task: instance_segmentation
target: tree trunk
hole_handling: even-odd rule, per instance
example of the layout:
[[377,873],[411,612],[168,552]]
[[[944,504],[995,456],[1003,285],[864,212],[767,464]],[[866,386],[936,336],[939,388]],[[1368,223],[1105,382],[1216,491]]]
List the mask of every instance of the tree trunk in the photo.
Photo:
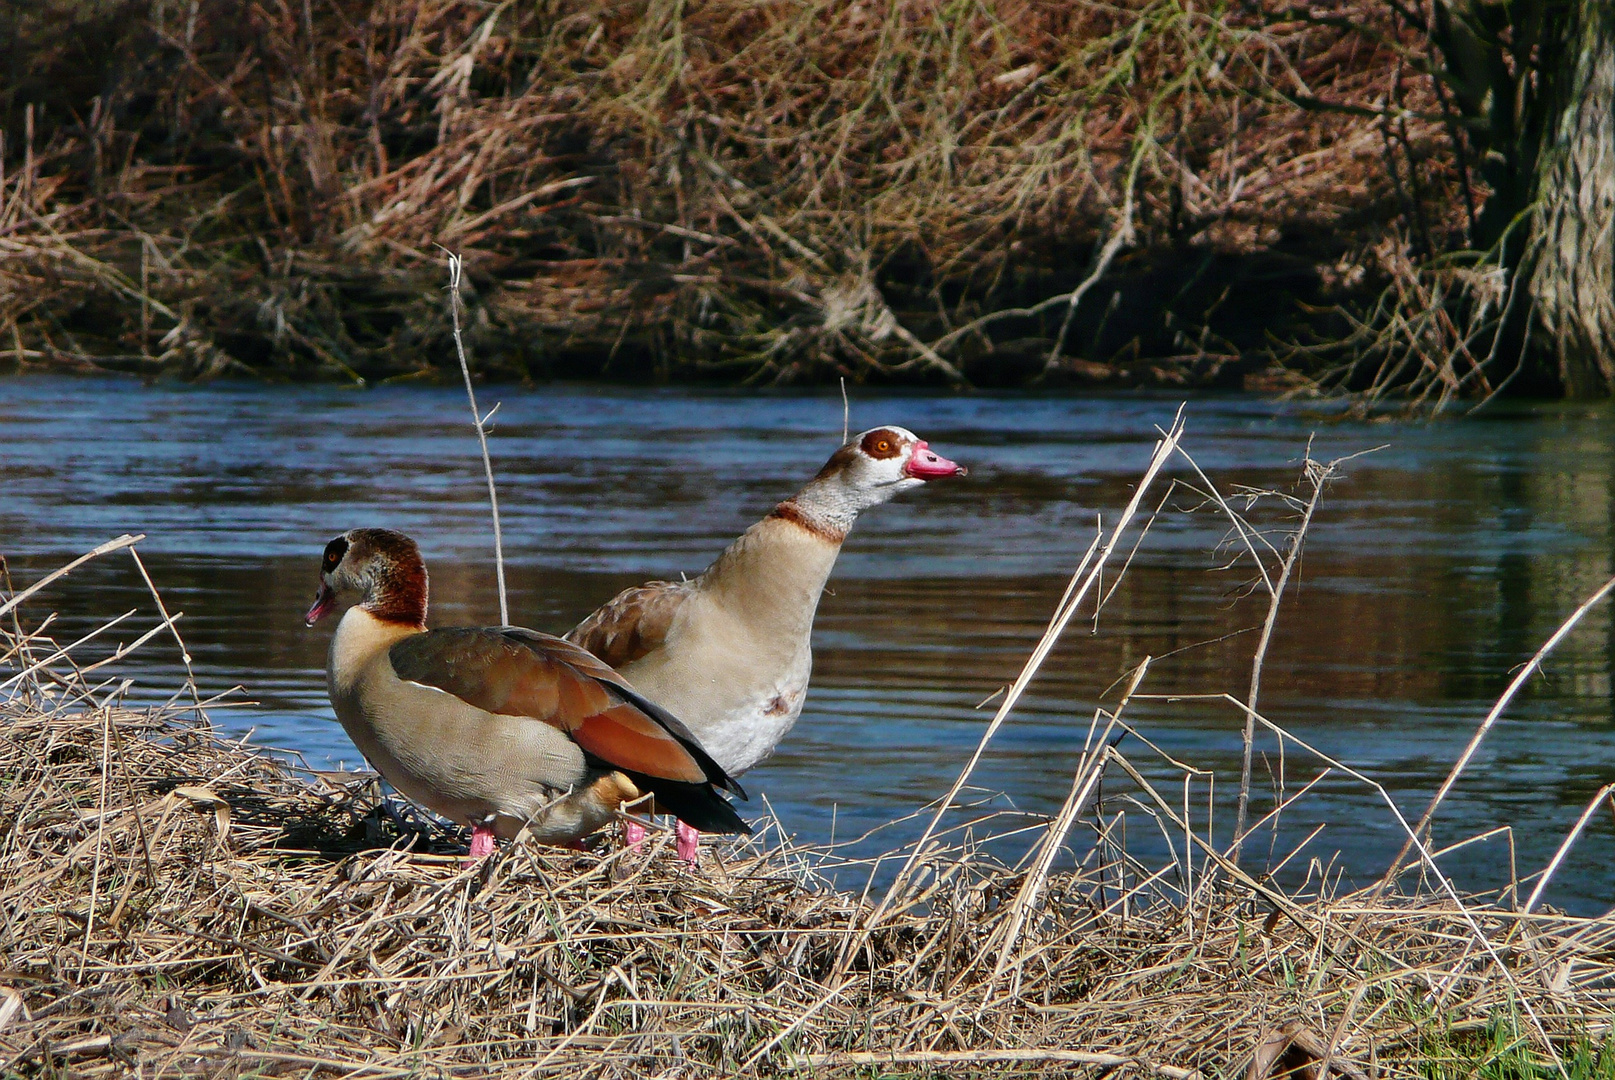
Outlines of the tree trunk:
[[1557,364],[1558,382],[1569,397],[1615,395],[1615,6],[1607,0],[1574,0],[1558,56],[1562,69],[1549,74],[1558,92],[1551,94],[1537,167],[1537,198],[1531,222],[1535,251],[1530,282],[1546,364]]

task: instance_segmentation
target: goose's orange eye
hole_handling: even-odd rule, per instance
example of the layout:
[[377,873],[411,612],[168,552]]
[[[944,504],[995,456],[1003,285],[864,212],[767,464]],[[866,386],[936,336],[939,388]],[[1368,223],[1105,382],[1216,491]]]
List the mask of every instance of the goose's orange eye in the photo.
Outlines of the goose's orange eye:
[[348,541],[343,537],[338,537],[330,542],[323,553],[322,566],[322,572],[328,572],[334,570],[341,562],[347,553],[349,546]]
[[888,430],[870,431],[864,435],[860,445],[863,452],[869,457],[882,460],[893,458],[899,453],[900,443],[896,434]]

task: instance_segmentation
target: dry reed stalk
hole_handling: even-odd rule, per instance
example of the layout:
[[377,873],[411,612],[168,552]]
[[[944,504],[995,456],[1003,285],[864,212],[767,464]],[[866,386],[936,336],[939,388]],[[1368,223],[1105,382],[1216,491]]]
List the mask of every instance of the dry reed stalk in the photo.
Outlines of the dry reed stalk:
[[[1073,781],[1072,790],[1035,849],[1036,857],[1013,901],[1010,915],[995,946],[998,954],[993,974],[996,981],[1012,963],[1016,964],[1018,980],[1021,971],[1020,934],[1029,910],[1035,903],[1076,819],[1093,796],[1102,777],[1111,747],[1111,734],[1125,708],[1147,673],[1150,657],[1145,657],[1135,669],[1115,710],[1108,713],[1106,726],[1096,735],[1092,724]],[[1103,709],[1093,717],[1096,725]]]
[[[1287,497],[1285,501],[1299,510],[1299,520],[1287,540],[1287,547],[1279,561],[1276,576],[1263,569],[1262,576],[1269,586],[1269,603],[1253,658],[1246,705],[1247,711],[1242,737],[1242,757],[1231,860],[1237,865],[1245,836],[1250,790],[1255,728],[1254,723],[1263,667],[1286,587],[1302,554],[1306,536],[1326,485],[1339,475],[1339,465],[1373,451],[1365,451],[1325,463],[1312,460],[1310,438],[1303,466],[1303,478],[1311,492],[1304,501]],[[1246,527],[1241,523],[1235,523],[1242,536],[1247,535]],[[1221,507],[1235,517],[1225,501],[1220,501]]]
[[192,665],[192,657],[175,624],[182,614],[177,612],[170,616],[157,588],[139,555],[137,546],[132,544],[128,550],[144,583],[147,587],[163,623],[171,633],[180,652],[180,657],[186,671],[186,687],[190,692],[194,705],[200,710],[201,700]]
[[1568,616],[1522,668],[1516,674],[1475,732],[1422,814],[1413,832],[1392,861],[1382,880],[1385,885],[1394,881],[1415,842],[1415,837],[1424,833],[1441,804],[1472,760],[1481,743],[1518,693],[1539,669],[1546,658],[1588,612],[1615,590],[1615,578],[1610,578]]
[[1180,407],[1170,428],[1157,443],[1132,498],[1113,527],[1108,541],[1102,544],[1098,535],[1080,562],[1048,626],[1017,677],[1005,693],[1004,698],[955,783],[939,804],[936,812],[865,927],[866,932],[874,927],[899,892],[908,885],[909,876],[929,840],[976,768],[987,745],[1003,724],[1084,600],[1100,577],[1104,564],[1116,549],[1142,504],[1144,495],[1167,462],[1174,456],[1184,431],[1183,407]]
[[[495,483],[487,444],[486,425],[499,408],[498,402],[487,414],[482,414],[477,404],[462,335],[460,313],[462,302],[460,290],[463,261],[458,254],[450,252],[448,256],[450,305],[454,343],[479,443],[489,496],[496,561],[496,578],[501,626],[510,625],[502,544],[502,532]],[[488,20],[490,25],[498,12]]]
[[12,595],[0,604],[0,617],[18,607],[21,603],[53,582],[67,575],[73,570],[102,555],[133,546],[144,538],[144,534],[134,535],[126,534],[101,545],[48,574],[32,585]]
[[1615,784],[1607,784],[1598,790],[1542,872],[1535,887],[1522,908],[1522,913],[1529,914],[1535,907],[1555,873],[1601,803],[1609,800],[1611,810],[1615,813],[1615,798],[1610,798],[1615,792]]
[[1256,826],[1246,829],[1252,774],[1256,710],[1263,668],[1285,590],[1302,554],[1304,542],[1326,485],[1338,477],[1341,464],[1384,448],[1376,446],[1323,464],[1312,459],[1309,437],[1299,482],[1311,489],[1305,499],[1281,491],[1242,489],[1237,496],[1249,509],[1265,499],[1295,514],[1295,525],[1283,531],[1283,550],[1233,506],[1186,449],[1179,447],[1178,454],[1194,472],[1196,480],[1177,482],[1227,518],[1231,535],[1238,541],[1236,555],[1223,569],[1237,565],[1248,559],[1269,599],[1253,655],[1241,741],[1241,762],[1233,842],[1228,854],[1237,865],[1244,839],[1260,825],[1271,823],[1276,837],[1279,817],[1289,802],[1284,795],[1283,745],[1281,741],[1277,804]]

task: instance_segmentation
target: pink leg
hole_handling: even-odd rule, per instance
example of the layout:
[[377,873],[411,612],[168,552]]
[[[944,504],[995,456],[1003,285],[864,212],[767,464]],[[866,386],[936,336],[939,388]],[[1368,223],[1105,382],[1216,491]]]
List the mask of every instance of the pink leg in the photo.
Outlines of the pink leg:
[[623,839],[625,847],[637,846],[643,842],[647,834],[645,827],[631,818],[623,820]]
[[473,826],[473,830],[468,862],[474,862],[482,859],[492,854],[495,850],[495,834],[491,824],[478,824]]
[[678,856],[693,866],[698,863],[698,855],[699,831],[680,820],[676,820],[676,847]]

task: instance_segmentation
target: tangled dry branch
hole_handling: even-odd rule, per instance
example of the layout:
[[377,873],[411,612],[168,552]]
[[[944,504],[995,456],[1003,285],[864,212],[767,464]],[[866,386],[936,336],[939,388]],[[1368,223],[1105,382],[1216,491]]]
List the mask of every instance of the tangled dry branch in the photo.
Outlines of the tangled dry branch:
[[[1202,7],[1173,0],[1070,4],[1041,0],[895,4],[644,0],[622,6],[346,0],[315,5],[196,3],[181,26],[165,4],[141,0],[123,8],[95,102],[71,100],[63,66],[84,61],[46,31],[73,18],[23,24],[31,73],[10,108],[29,123],[9,135],[0,245],[0,354],[19,364],[66,362],[205,377],[233,370],[338,378],[410,376],[448,366],[436,295],[437,244],[464,253],[472,341],[503,375],[651,371],[768,383],[830,377],[963,383],[1082,377],[1237,382],[1283,355],[1274,342],[1339,337],[1339,317],[1312,312],[1372,287],[1407,247],[1396,227],[1416,218],[1424,235],[1461,228],[1460,174],[1421,59],[1428,44],[1389,7],[1364,0],[1295,12],[1278,4]],[[48,126],[22,97],[57,87]]]

